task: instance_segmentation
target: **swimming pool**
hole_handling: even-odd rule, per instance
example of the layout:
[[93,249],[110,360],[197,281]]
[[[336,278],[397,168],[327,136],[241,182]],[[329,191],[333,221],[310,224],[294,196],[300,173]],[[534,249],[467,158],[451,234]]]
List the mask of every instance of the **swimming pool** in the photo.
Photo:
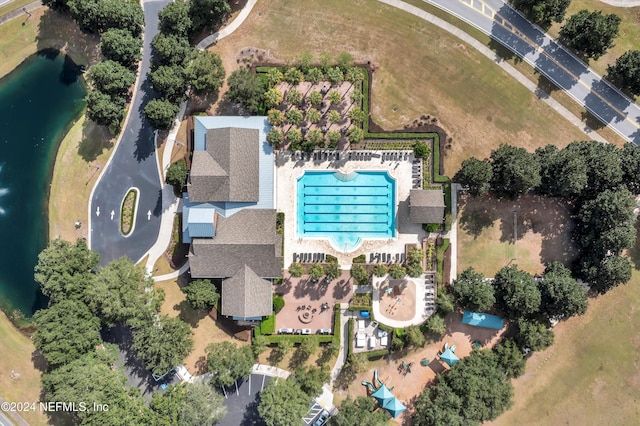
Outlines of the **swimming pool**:
[[328,238],[336,249],[342,252],[349,252],[358,247],[363,238],[391,238],[396,235],[395,200],[396,189],[395,180],[385,171],[367,171],[345,174],[338,172],[325,172],[307,171],[297,180],[297,232],[299,237]]

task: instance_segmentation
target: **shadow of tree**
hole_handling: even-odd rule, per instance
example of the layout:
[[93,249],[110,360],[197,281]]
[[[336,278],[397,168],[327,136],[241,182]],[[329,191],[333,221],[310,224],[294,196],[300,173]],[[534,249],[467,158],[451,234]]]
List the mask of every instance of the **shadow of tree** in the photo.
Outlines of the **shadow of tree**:
[[[633,263],[636,270],[640,270],[640,238],[636,238],[635,244],[628,250],[628,254],[630,258]],[[636,236],[640,231],[640,220],[636,220],[635,226],[636,232]]]
[[281,362],[284,358],[285,354],[279,349],[275,348],[271,350],[271,352],[267,358],[267,361],[268,359],[270,365],[276,365]]
[[115,139],[110,133],[107,127],[98,125],[88,119],[83,123],[82,132],[82,138],[78,146],[78,153],[85,161],[90,162],[95,161],[104,151],[112,148],[114,144]]

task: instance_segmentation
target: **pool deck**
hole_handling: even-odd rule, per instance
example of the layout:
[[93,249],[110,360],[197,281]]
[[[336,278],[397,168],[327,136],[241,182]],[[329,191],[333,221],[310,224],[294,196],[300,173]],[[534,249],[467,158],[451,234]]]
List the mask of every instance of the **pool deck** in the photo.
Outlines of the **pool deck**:
[[[382,154],[390,151],[349,151],[339,153],[344,157],[356,153],[368,153],[362,159],[318,160],[307,160],[294,158],[290,152],[276,153],[276,209],[285,214],[285,223],[284,266],[286,270],[292,262],[294,253],[325,253],[335,256],[343,270],[350,270],[354,256],[372,253],[405,253],[405,244],[419,244],[426,235],[420,224],[414,224],[409,221],[408,199],[412,184],[412,169],[413,155],[412,151],[395,151],[409,154],[407,161],[382,161]],[[366,239],[353,251],[346,253],[339,251],[330,243],[329,239],[299,238],[296,230],[297,206],[297,180],[306,171],[337,171],[348,173],[355,171],[387,171],[396,181],[396,220],[397,234],[396,238],[374,239]]]

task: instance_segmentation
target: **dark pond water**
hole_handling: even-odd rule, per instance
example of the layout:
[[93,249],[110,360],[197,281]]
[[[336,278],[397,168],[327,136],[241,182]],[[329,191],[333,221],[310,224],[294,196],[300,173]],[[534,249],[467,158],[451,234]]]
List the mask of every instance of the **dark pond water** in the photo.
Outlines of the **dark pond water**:
[[45,303],[33,278],[33,271],[39,253],[48,243],[48,224],[47,215],[49,187],[57,149],[66,132],[84,108],[85,87],[78,67],[67,57],[52,50],[46,50],[30,57],[8,75],[0,80],[0,301],[5,309],[17,308],[29,316]]

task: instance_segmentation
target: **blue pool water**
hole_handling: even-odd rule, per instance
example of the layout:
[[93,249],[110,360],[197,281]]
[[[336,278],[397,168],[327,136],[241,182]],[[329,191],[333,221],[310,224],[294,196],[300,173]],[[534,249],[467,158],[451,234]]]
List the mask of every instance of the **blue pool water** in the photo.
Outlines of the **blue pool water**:
[[338,251],[349,252],[356,248],[363,238],[391,238],[395,236],[396,229],[395,206],[395,180],[386,172],[353,172],[347,175],[337,172],[324,172],[307,171],[297,181],[297,232],[299,237],[329,238]]

